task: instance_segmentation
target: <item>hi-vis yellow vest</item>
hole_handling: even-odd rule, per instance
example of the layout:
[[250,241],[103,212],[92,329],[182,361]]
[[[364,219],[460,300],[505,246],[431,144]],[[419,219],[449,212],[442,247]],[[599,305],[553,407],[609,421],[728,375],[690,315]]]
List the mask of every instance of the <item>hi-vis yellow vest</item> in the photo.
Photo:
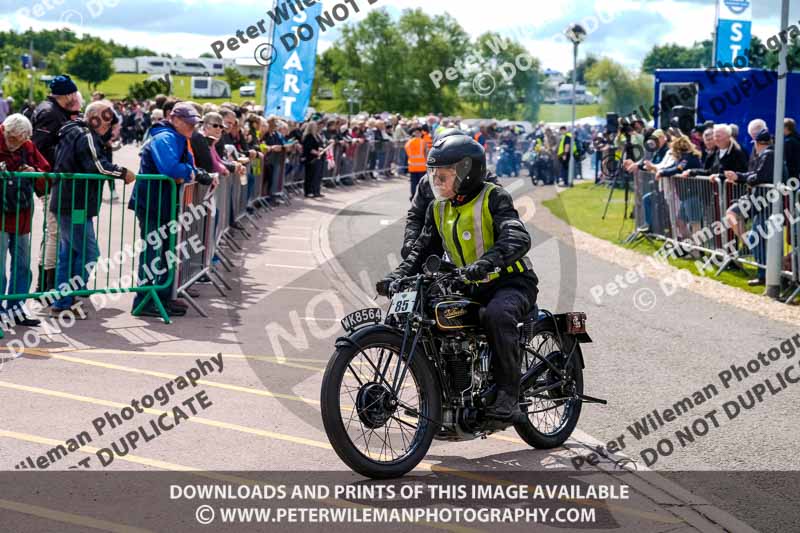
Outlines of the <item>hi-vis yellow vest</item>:
[[[435,200],[433,207],[434,221],[441,237],[446,251],[451,260],[459,267],[463,267],[480,259],[486,251],[494,245],[494,237],[493,218],[489,208],[489,200],[490,192],[497,186],[487,182],[480,193],[468,203],[458,206],[453,206],[449,200]],[[523,272],[528,270],[521,260],[505,268],[508,273]],[[490,273],[486,278],[477,283],[488,282],[498,278],[500,273]]]
[[559,146],[557,150],[557,156],[560,157],[565,154],[566,150],[566,140],[569,136],[572,150],[574,155],[578,156],[578,151],[576,143],[572,142],[572,136],[569,132],[562,137]]

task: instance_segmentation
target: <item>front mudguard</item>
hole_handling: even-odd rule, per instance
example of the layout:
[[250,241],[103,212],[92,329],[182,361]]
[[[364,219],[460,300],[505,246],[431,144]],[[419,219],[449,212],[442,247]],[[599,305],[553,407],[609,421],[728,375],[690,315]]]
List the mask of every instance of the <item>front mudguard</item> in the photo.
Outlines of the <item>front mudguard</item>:
[[355,330],[347,336],[338,337],[335,342],[335,346],[337,349],[349,346],[353,346],[361,351],[361,340],[367,336],[377,333],[388,333],[398,337],[398,345],[402,344],[403,332],[397,328],[389,326],[385,324],[372,324]]
[[[397,347],[402,346],[404,332],[398,328],[383,324],[373,324],[354,330],[350,335],[337,338],[335,342],[335,346],[337,350],[350,347],[362,351],[363,339],[368,337],[377,333],[383,334],[387,333],[396,337]],[[424,359],[425,363],[428,367],[428,371],[434,374],[436,380],[439,386],[439,391],[443,401],[445,400],[445,391],[447,390],[443,379],[443,375],[435,360],[429,357],[422,345],[418,345],[416,357]]]

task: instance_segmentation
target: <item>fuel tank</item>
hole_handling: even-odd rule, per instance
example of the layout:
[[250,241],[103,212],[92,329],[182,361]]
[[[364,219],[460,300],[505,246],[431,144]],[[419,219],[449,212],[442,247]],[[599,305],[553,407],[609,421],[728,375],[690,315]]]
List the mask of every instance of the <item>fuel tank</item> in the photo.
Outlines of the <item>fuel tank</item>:
[[476,328],[480,326],[480,313],[481,305],[477,302],[462,298],[445,298],[433,302],[433,313],[436,323],[437,328],[441,331],[446,332],[452,332],[472,328]]

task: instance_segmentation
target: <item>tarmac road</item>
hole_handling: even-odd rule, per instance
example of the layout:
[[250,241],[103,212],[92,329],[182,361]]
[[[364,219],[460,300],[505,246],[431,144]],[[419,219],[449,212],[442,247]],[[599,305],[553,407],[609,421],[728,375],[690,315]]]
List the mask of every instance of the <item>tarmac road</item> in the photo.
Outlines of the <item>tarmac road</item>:
[[[129,316],[130,297],[93,312],[91,319],[42,337],[40,345],[0,367],[0,401],[4,407],[0,430],[0,468],[8,470],[0,503],[0,519],[15,531],[108,529],[132,526],[152,530],[194,531],[194,502],[169,498],[167,483],[249,482],[263,480],[360,482],[361,478],[347,471],[330,447],[319,416],[320,380],[345,313],[368,305],[374,283],[396,261],[407,198],[407,180],[395,179],[333,190],[323,200],[298,200],[254,221],[253,238],[236,237],[244,251],[227,250],[235,265],[234,273],[222,272],[232,287],[223,298],[210,285],[197,286],[208,320],[193,312],[171,324]],[[709,400],[641,442],[627,436],[627,456],[640,460],[640,473],[614,477],[614,463],[607,460],[576,473],[572,461],[591,452],[589,447],[627,433],[626,427],[654,409],[663,409],[717,379],[717,373],[736,361],[741,363],[796,332],[784,323],[767,324],[737,308],[726,307],[680,289],[648,313],[635,311],[628,295],[596,305],[588,290],[622,272],[619,266],[584,253],[538,229],[547,214],[535,206],[544,189],[533,192],[526,181],[506,179],[535,237],[531,256],[541,281],[540,305],[558,311],[575,309],[587,312],[593,344],[587,346],[586,392],[609,400],[609,406],[586,406],[574,437],[562,450],[532,450],[511,431],[486,439],[460,443],[435,443],[424,463],[408,479],[429,482],[521,479],[533,484],[556,472],[631,485],[632,498],[620,505],[601,502],[595,524],[580,524],[581,530],[608,529],[631,531],[747,530],[746,522],[762,530],[787,531],[797,522],[796,508],[776,514],[776,499],[794,483],[789,476],[753,474],[735,478],[718,474],[706,479],[681,473],[685,470],[796,470],[798,463],[791,446],[797,434],[791,421],[798,393],[788,390],[763,402],[657,462],[654,469],[671,469],[674,482],[645,471],[638,453],[754,383],[746,382]],[[188,390],[174,390],[168,401],[98,436],[94,422],[161,388],[222,352],[222,365]],[[129,431],[166,411],[176,418],[173,407],[181,406],[188,416],[171,429],[101,466],[96,449],[109,448]],[[46,466],[52,481],[44,482],[13,469],[29,456],[34,460],[85,430],[94,440]],[[94,489],[57,473],[88,458],[93,472],[116,473],[92,478]],[[660,292],[657,281],[643,280],[640,285]],[[700,486],[699,496],[680,488]],[[405,525],[403,530],[430,529]]]

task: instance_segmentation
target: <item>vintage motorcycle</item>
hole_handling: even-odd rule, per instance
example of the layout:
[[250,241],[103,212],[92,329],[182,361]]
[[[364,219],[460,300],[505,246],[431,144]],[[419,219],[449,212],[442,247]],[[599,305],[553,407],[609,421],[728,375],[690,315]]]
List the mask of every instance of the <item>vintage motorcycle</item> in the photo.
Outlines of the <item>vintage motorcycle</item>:
[[484,308],[464,296],[465,281],[461,270],[433,255],[427,259],[422,274],[398,279],[392,285],[392,299],[384,322],[380,308],[361,309],[341,320],[347,335],[336,340],[336,349],[326,368],[321,387],[321,413],[325,430],[336,453],[352,470],[376,480],[402,476],[414,468],[426,454],[433,440],[460,441],[475,439],[513,426],[522,439],[535,448],[546,449],[560,446],[574,431],[584,402],[607,403],[583,394],[584,360],[580,344],[592,342],[585,329],[585,313],[555,314],[536,308],[518,326],[522,357],[520,363],[521,382],[520,405],[525,420],[502,422],[486,418],[484,412],[496,394],[492,374],[491,353],[482,324]]

